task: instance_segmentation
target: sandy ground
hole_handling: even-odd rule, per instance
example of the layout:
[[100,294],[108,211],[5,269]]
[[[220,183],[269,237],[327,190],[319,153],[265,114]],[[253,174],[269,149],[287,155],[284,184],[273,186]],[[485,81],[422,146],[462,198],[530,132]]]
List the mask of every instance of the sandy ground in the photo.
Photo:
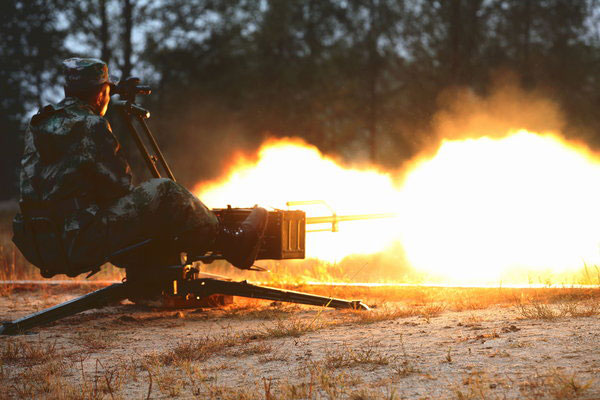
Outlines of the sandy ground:
[[[593,311],[590,316],[546,318],[526,318],[518,306],[493,306],[480,310],[450,311],[442,307],[415,314],[395,312],[400,304],[388,304],[373,311],[379,318],[364,317],[364,313],[238,299],[234,305],[221,309],[204,309],[177,311],[154,310],[128,303],[82,313],[25,335],[0,338],[0,366],[1,398],[45,397],[52,398],[213,398],[217,399],[338,398],[362,399],[513,398],[577,398],[600,399],[600,317]],[[13,291],[0,298],[0,320],[11,320],[82,293],[84,288],[68,293]]]

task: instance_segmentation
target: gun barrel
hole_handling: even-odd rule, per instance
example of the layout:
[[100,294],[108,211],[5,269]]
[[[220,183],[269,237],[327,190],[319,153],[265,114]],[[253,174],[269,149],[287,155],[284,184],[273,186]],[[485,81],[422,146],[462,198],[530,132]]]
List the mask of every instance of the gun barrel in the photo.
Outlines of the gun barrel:
[[394,213],[381,213],[377,214],[368,214],[346,215],[337,216],[335,215],[330,216],[314,217],[306,217],[306,224],[310,224],[333,223],[347,221],[367,220],[376,219],[381,219],[394,218],[398,215]]

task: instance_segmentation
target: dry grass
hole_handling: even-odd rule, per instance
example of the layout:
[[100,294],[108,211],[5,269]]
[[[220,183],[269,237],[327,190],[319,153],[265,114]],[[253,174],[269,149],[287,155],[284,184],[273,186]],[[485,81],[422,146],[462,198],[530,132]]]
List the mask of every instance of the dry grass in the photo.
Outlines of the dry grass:
[[20,339],[14,339],[10,338],[0,341],[1,346],[0,355],[0,361],[4,364],[23,363],[29,365],[34,365],[46,362],[63,356],[63,353],[58,349],[55,341],[45,341],[40,337],[37,342],[31,342]]
[[[14,210],[6,210],[0,211],[0,280],[19,279],[24,279],[36,276],[40,276],[35,267],[27,262],[17,249],[12,242],[12,219],[16,211],[16,206]],[[5,295],[9,293],[11,288],[6,286],[0,286],[0,295]]]
[[292,383],[288,381],[282,384],[278,391],[282,399],[298,399],[313,398],[336,399],[348,398],[355,391],[357,386],[363,383],[363,379],[358,375],[353,375],[345,371],[336,371],[331,369],[323,362],[317,362],[303,366],[299,373],[303,379],[299,382]]
[[403,378],[412,374],[419,372],[418,368],[414,365],[414,358],[409,355],[406,349],[402,335],[399,336],[401,351],[401,357],[394,367],[393,370],[397,377]]
[[561,318],[574,317],[572,318],[584,317],[588,317],[600,315],[600,302],[597,298],[588,299],[576,299],[564,302],[562,301],[552,304],[541,301],[536,298],[527,300],[523,300],[516,305],[519,316],[525,319],[537,319],[551,321]]
[[290,304],[285,304],[276,302],[272,302],[267,306],[264,305],[265,302],[257,299],[245,299],[239,298],[233,306],[234,307],[225,308],[220,316],[222,318],[232,319],[245,321],[252,320],[278,320],[290,317],[298,313],[301,309],[298,305]]
[[396,357],[378,348],[379,343],[371,341],[357,347],[352,347],[348,345],[327,352],[323,360],[324,366],[329,369],[333,369],[359,367],[369,367],[386,366],[396,361]]
[[19,398],[35,398],[41,394],[62,393],[65,398],[74,398],[75,391],[65,385],[61,378],[61,374],[66,367],[62,359],[58,361],[53,361],[39,365],[28,367],[16,374],[12,379],[13,383],[8,388]]
[[419,315],[419,310],[415,307],[411,307],[387,305],[382,305],[384,306],[370,310],[366,312],[361,310],[349,310],[345,311],[349,318],[349,322],[353,324],[371,324],[385,321],[411,317]]
[[[128,376],[120,365],[106,367],[97,359],[92,368],[84,366],[85,356],[78,361],[72,361],[63,354],[52,353],[52,357],[49,357],[50,351],[37,349],[36,356],[20,357],[15,358],[8,371],[4,367],[4,373],[0,375],[3,389],[0,394],[0,398],[19,398],[85,399],[120,398],[118,394],[122,389]],[[31,363],[31,359],[35,359],[35,363]]]
[[262,329],[253,336],[263,339],[268,339],[290,337],[298,337],[307,333],[316,331],[332,324],[333,323],[327,323],[319,319],[319,314],[318,316],[310,320],[298,318],[292,318],[285,320],[278,319],[267,325],[263,325]]
[[[586,378],[582,378],[575,373],[569,373],[551,368],[542,372],[537,371],[523,379],[518,386],[519,393],[517,398],[528,400],[555,399],[553,400],[587,398],[586,393],[595,381]],[[453,385],[453,392],[456,399],[467,400],[507,399],[506,394],[502,389],[510,388],[515,383],[508,379],[491,377],[483,371],[475,370],[464,376],[461,383]]]
[[[147,357],[149,363],[162,366],[179,365],[186,362],[201,362],[227,351],[231,354],[246,355],[263,355],[271,352],[272,346],[263,342],[256,343],[252,342],[289,337],[298,337],[306,333],[315,331],[324,327],[324,324],[315,320],[304,320],[297,318],[293,318],[286,320],[277,320],[267,325],[263,325],[261,329],[254,331],[249,331],[238,334],[227,333],[214,336],[206,336],[187,341],[181,342],[171,349],[161,353],[156,353]],[[242,345],[249,345],[241,349],[236,348]]]
[[473,400],[502,399],[494,391],[497,384],[491,380],[486,374],[480,371],[473,371],[465,376],[462,381],[462,385],[455,385],[453,390],[455,398],[458,400]]
[[[107,365],[97,360],[86,363],[87,356],[74,361],[58,353],[53,346],[38,348],[33,345],[27,350],[11,339],[0,364],[0,384],[3,388],[0,399],[9,398],[104,399],[131,398],[127,391],[136,384],[142,388],[144,398],[181,398],[269,400],[318,399],[399,399],[394,388],[399,378],[406,379],[420,372],[414,364],[414,358],[407,351],[400,336],[401,350],[399,354],[393,354],[380,343],[372,340],[358,345],[346,345],[328,352],[318,360],[308,360],[298,365],[293,381],[285,378],[276,381],[258,376],[250,383],[242,387],[231,386],[228,382],[216,379],[213,374],[227,367],[222,364],[205,364],[210,355],[223,354],[224,349],[243,356],[263,355],[272,351],[272,345],[266,342],[249,342],[235,351],[244,336],[230,337],[219,342],[214,339],[202,340],[204,347],[181,344],[174,348],[166,363],[159,357],[132,358],[131,361]],[[542,373],[536,373],[519,381],[517,398],[530,399],[560,399],[585,398],[593,382],[573,372],[550,369]],[[492,377],[481,371],[471,371],[459,384],[453,383],[448,389],[456,399],[506,399],[503,389],[509,389],[513,383],[504,378]],[[380,370],[392,371],[393,375],[376,385],[363,381],[364,371]],[[199,350],[203,356],[193,360],[181,356]],[[36,360],[36,365],[29,361]]]
[[438,316],[445,311],[446,307],[442,304],[435,303],[426,305],[409,307],[401,304],[384,304],[377,308],[372,309],[368,311],[356,310],[346,310],[345,314],[347,322],[352,324],[363,325],[370,324],[399,319],[414,317],[422,317],[428,324],[431,319]]
[[288,354],[287,354],[283,351],[274,351],[276,352],[267,353],[262,355],[258,358],[259,362],[263,364],[271,362],[273,362],[288,361],[290,358]]
[[548,379],[546,381],[548,391],[555,399],[570,399],[583,396],[593,383],[593,380],[579,377],[576,373],[567,373],[557,370],[552,370],[549,375]]
[[579,377],[576,373],[568,373],[554,369],[549,370],[541,373],[537,372],[519,385],[520,392],[525,399],[542,399],[546,398],[559,400],[560,399],[572,399],[579,398],[584,395],[593,382],[591,380]]
[[112,346],[117,338],[116,337],[114,332],[98,330],[91,331],[77,332],[74,338],[75,342],[86,349],[89,352],[95,352],[101,350],[106,349]]
[[189,341],[181,342],[171,349],[164,352],[148,356],[148,361],[152,364],[157,364],[163,366],[177,365],[182,363],[194,361],[201,362],[221,353],[225,350],[245,342],[247,340],[239,336],[228,334],[225,335],[200,337]]
[[265,355],[270,354],[273,350],[273,346],[267,343],[261,342],[260,343],[250,344],[238,350],[232,351],[232,355],[239,356]]

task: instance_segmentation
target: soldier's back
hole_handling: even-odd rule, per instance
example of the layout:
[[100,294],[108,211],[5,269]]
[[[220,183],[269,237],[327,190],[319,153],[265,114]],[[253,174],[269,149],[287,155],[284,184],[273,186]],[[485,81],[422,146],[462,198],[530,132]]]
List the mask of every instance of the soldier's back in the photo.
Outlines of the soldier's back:
[[[90,107],[79,99],[69,97],[55,105],[50,105],[43,108],[32,119],[25,136],[25,149],[22,161],[21,182],[21,196],[23,200],[60,200],[76,197],[98,197],[97,186],[91,177],[94,168],[98,161],[114,158],[119,148],[119,144],[111,131],[110,126],[104,118],[94,113]],[[129,168],[125,159],[117,157],[111,168],[119,180],[123,176],[128,180]]]

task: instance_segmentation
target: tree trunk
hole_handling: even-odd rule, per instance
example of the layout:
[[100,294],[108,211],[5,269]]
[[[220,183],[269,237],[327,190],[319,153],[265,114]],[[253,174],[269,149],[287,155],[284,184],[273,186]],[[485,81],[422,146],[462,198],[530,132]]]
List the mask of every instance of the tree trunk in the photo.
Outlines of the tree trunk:
[[100,15],[101,21],[100,31],[101,51],[101,59],[107,63],[110,63],[111,51],[109,45],[109,33],[108,24],[107,11],[106,0],[99,0]]
[[533,78],[531,73],[530,64],[530,55],[531,37],[532,7],[531,0],[524,0],[523,7],[524,7],[523,20],[522,61],[521,59],[522,64],[523,84],[526,88],[533,84]]
[[126,78],[131,75],[132,67],[131,61],[132,55],[132,39],[133,17],[133,6],[131,0],[123,0],[123,16],[124,20],[123,43],[123,55],[122,74],[122,78]]
[[451,0],[450,5],[449,35],[450,37],[450,81],[453,85],[459,83],[461,71],[461,53],[460,49],[461,41],[461,0]]
[[370,26],[367,39],[368,53],[368,95],[369,101],[368,105],[367,124],[369,148],[369,156],[371,161],[375,163],[377,159],[377,117],[378,102],[377,87],[379,71],[379,55],[377,49],[377,42],[378,32],[376,32],[377,26],[377,22],[375,5],[373,0],[370,0],[369,5]]

